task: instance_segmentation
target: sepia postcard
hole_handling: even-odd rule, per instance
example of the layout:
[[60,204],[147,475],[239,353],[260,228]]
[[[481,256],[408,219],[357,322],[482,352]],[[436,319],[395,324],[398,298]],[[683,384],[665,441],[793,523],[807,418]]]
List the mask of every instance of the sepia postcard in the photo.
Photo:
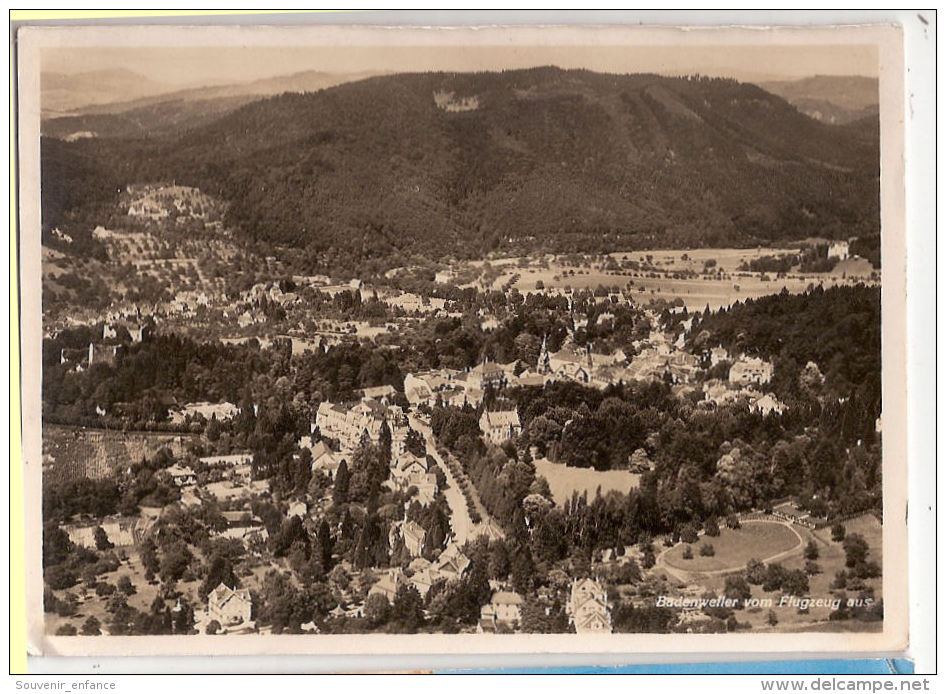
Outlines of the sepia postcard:
[[894,652],[907,647],[903,57],[898,27],[548,27],[152,26],[23,27],[16,36],[23,425],[29,643],[35,655],[753,652],[757,653]]

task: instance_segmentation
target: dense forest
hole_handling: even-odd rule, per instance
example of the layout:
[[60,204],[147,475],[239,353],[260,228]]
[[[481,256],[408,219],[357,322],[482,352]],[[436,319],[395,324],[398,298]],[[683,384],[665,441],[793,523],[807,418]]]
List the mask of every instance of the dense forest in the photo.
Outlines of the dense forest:
[[[172,180],[197,187],[229,203],[228,223],[252,240],[307,249],[315,257],[355,258],[360,262],[407,255],[474,257],[492,250],[573,250],[738,244],[813,236],[845,237],[877,234],[879,205],[878,144],[808,118],[780,98],[751,85],[730,80],[605,74],[540,68],[529,70],[467,74],[409,74],[377,77],[310,94],[288,94],[256,102],[181,135],[136,139],[92,139],[71,143],[42,139],[44,228],[62,225],[107,202],[127,183]],[[453,113],[438,107],[434,94],[476,97],[476,109]]]

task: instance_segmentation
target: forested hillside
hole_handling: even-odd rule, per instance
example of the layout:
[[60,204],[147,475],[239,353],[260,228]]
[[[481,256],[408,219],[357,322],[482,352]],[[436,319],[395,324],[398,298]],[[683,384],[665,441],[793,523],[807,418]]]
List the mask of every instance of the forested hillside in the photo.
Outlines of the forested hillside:
[[[89,186],[94,171],[126,183],[170,180],[198,187],[229,202],[229,222],[254,240],[320,250],[341,248],[361,259],[399,254],[476,256],[488,251],[600,249],[744,244],[813,236],[843,238],[878,232],[878,146],[852,130],[818,123],[762,89],[730,80],[605,74],[543,68],[499,73],[411,74],[377,77],[309,94],[288,94],[251,103],[218,120],[178,135],[141,139],[90,139],[70,144],[43,140],[44,170],[57,173],[58,181],[44,189],[44,227],[59,224],[69,209],[109,197],[105,186]],[[76,184],[89,192],[77,201],[71,192]]]
[[[825,289],[817,288],[802,294],[781,293],[739,303],[715,313],[696,316],[688,338],[690,349],[697,349],[723,345],[733,354],[758,355],[774,362],[775,370],[772,386],[780,398],[790,403],[809,400],[813,395],[821,395],[822,402],[838,401],[847,409],[841,425],[850,439],[871,438],[875,421],[881,410],[881,304],[879,287],[854,286]],[[802,375],[810,361],[816,364],[820,379]]]

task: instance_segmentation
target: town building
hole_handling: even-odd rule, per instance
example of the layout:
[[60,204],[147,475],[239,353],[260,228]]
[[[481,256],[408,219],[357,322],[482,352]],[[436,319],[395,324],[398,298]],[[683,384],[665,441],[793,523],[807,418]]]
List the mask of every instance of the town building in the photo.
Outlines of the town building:
[[513,385],[520,387],[544,387],[549,377],[541,374],[525,371],[520,374],[513,382]]
[[423,553],[424,545],[426,538],[426,532],[423,527],[411,520],[407,520],[393,523],[389,532],[389,546],[393,549],[396,545],[399,539],[403,540],[405,546],[412,557],[419,557]]
[[342,462],[349,464],[349,458],[347,454],[333,451],[324,441],[320,441],[313,446],[309,446],[312,458],[311,468],[313,473],[320,472],[327,474],[333,480]]
[[409,564],[409,569],[413,572],[410,577],[410,582],[422,597],[425,597],[433,585],[443,578],[433,569],[430,562],[422,558],[416,558]]
[[828,524],[828,519],[824,517],[816,516],[805,510],[800,508],[794,501],[789,500],[775,506],[772,510],[772,515],[788,522],[812,529],[820,528]]
[[423,403],[428,403],[433,394],[433,390],[424,374],[415,375],[410,373],[405,376],[404,385],[404,389],[405,397],[412,406],[416,406]]
[[466,378],[467,387],[484,391],[489,387],[496,391],[505,387],[508,381],[507,373],[503,366],[494,362],[484,362],[471,369]]
[[760,385],[770,382],[774,372],[774,368],[772,364],[760,358],[748,358],[743,356],[731,366],[729,374],[729,380],[734,383],[742,385],[753,383]]
[[484,632],[495,632],[500,625],[511,630],[517,628],[521,619],[521,607],[523,603],[523,597],[517,593],[508,591],[497,591],[492,594],[489,602],[481,607],[480,620],[477,631]]
[[183,486],[195,484],[197,480],[196,475],[190,467],[178,464],[174,464],[165,470],[171,477],[174,483],[178,486]]
[[724,361],[729,361],[731,357],[726,349],[721,346],[710,349],[709,352],[709,360],[711,366],[715,366]]
[[238,407],[232,403],[228,402],[216,403],[200,402],[186,404],[178,410],[169,413],[169,420],[173,423],[178,424],[182,424],[189,418],[193,419],[200,417],[209,422],[213,419],[220,421],[227,421],[236,416],[239,411]]
[[754,412],[758,412],[764,415],[775,414],[781,415],[785,409],[785,405],[778,400],[773,394],[769,393],[750,400],[750,410]]
[[334,404],[324,400],[319,406],[317,411],[315,424],[323,436],[340,439],[344,438],[348,439],[348,409],[340,404]]
[[207,612],[209,620],[215,620],[223,626],[235,625],[251,621],[252,615],[252,600],[248,589],[233,589],[222,583],[208,595],[208,603]]
[[445,548],[433,563],[433,567],[439,576],[449,581],[461,579],[471,564],[471,560],[463,554],[455,543],[451,542]]
[[469,372],[447,369],[410,374],[405,377],[404,390],[408,402],[413,406],[425,404],[431,407],[450,405],[460,407],[468,404],[475,407],[482,402],[486,385],[493,387],[502,387],[510,380],[510,374],[502,365],[490,364],[488,368],[477,371],[477,367]]
[[848,241],[837,241],[830,244],[828,248],[827,255],[828,258],[836,258],[840,261],[847,260],[850,256],[850,247]]
[[391,462],[391,478],[395,486],[400,489],[404,489],[413,484],[424,481],[429,469],[427,459],[416,456],[409,452],[404,452]]
[[611,619],[607,601],[607,594],[603,587],[595,580],[588,578],[573,580],[569,601],[566,606],[566,613],[577,634],[596,633],[611,633],[612,629]]
[[681,351],[675,351],[667,358],[666,365],[666,369],[670,376],[673,383],[687,383],[694,379],[700,371],[697,357],[687,352]]
[[406,418],[401,408],[394,405],[385,405],[375,400],[365,399],[350,407],[325,401],[319,404],[313,430],[316,426],[323,436],[336,439],[346,448],[355,448],[366,434],[372,443],[378,444],[383,423],[387,423],[389,431],[393,432],[395,428],[402,426],[406,423]]
[[393,603],[399,587],[408,581],[404,573],[400,568],[387,570],[369,590],[368,597],[379,594],[387,598],[390,603]]
[[248,511],[224,511],[220,513],[228,525],[219,535],[227,538],[239,540],[244,543],[254,540],[264,541],[269,538],[268,530],[264,527],[261,519]]
[[484,411],[479,421],[480,429],[487,440],[498,445],[511,438],[521,435],[522,427],[517,410],[508,411]]
[[293,517],[306,518],[308,514],[308,505],[303,501],[297,501],[289,504],[287,511],[287,517],[291,518]]

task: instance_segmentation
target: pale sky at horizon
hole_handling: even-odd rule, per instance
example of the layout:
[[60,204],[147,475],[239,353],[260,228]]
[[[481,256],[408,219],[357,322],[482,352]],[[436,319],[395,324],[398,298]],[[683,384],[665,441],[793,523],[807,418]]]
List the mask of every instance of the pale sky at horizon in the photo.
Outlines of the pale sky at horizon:
[[696,74],[730,77],[743,81],[794,79],[816,75],[858,75],[872,77],[878,76],[878,53],[876,45],[681,45],[589,45],[539,46],[517,45],[444,45],[228,46],[126,46],[46,47],[42,49],[42,71],[72,74],[96,70],[125,68],[172,87],[249,81],[309,70],[337,73],[446,71],[450,72],[489,71],[550,65],[614,73]]

